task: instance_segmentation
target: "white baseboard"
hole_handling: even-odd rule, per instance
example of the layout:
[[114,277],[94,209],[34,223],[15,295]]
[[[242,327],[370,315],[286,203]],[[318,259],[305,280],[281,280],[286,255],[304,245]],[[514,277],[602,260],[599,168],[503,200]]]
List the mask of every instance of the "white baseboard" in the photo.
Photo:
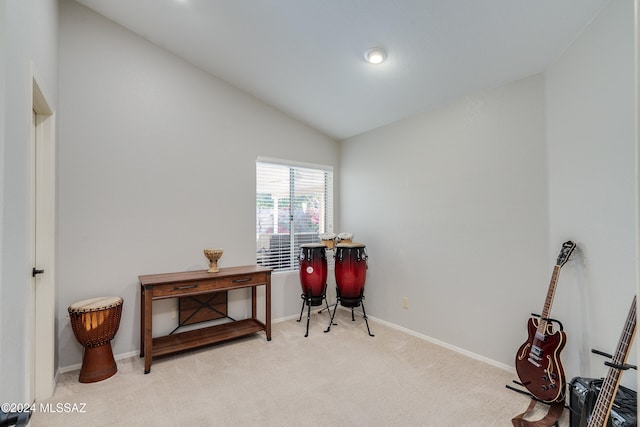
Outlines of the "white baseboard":
[[[486,357],[455,346],[409,329],[375,317],[367,315],[368,319],[374,322],[382,324],[391,328],[408,334],[424,340],[439,346],[464,355],[471,358],[507,371],[513,374],[516,374],[515,367],[513,367]],[[288,320],[299,317],[299,315],[292,315],[272,321],[275,323]],[[339,309],[347,311],[351,311],[351,308],[339,306]],[[327,308],[318,307],[314,312],[318,312]],[[332,303],[329,307],[333,307]]]
[[[58,379],[59,374],[81,369],[82,363],[77,363],[79,364],[75,364],[63,367],[60,367],[56,376],[56,384]],[[121,353],[113,356],[115,360],[120,360],[129,358],[135,356],[139,356],[141,350],[136,350],[125,353]]]
[[515,367],[510,366],[505,364],[458,347],[428,336],[398,325],[367,315],[367,318],[371,320],[389,327],[395,329],[445,348],[451,350],[469,357],[515,374]]
[[272,320],[272,324],[279,323],[290,320],[295,319],[296,319],[300,316],[296,314],[293,315],[287,316]]
[[[507,371],[516,374],[515,367],[510,366],[486,357],[477,354],[450,344],[406,328],[372,316],[367,315],[368,319],[374,322],[408,334],[442,347],[464,355],[471,358],[488,364]],[[81,363],[60,367],[56,373],[55,381],[57,384],[59,374],[67,372],[81,369]],[[113,355],[116,360],[126,359],[135,356],[139,356],[141,350],[137,349],[129,352]],[[274,324],[298,318],[300,314],[295,314],[288,316],[282,317],[272,320],[272,324]],[[326,308],[319,307],[313,310],[314,314]],[[340,306],[339,308],[343,310],[350,311],[351,309]]]

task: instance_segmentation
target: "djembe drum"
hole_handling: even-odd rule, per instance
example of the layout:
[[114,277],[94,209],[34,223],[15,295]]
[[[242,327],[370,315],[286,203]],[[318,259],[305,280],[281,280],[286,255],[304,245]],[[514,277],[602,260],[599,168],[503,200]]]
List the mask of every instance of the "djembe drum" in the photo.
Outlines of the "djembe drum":
[[119,297],[101,297],[81,301],[73,304],[68,309],[72,327],[75,337],[84,348],[83,360],[78,381],[85,383],[97,382],[113,376],[117,371],[117,366],[112,352],[111,341],[114,337],[119,327],[123,304],[123,299]]
[[322,244],[326,246],[327,250],[331,250],[334,247],[337,235],[333,233],[322,233],[318,235],[320,239]]
[[[370,331],[363,301],[364,297],[364,290],[366,279],[367,264],[368,256],[366,250],[366,245],[359,243],[346,243],[342,242],[337,244],[335,250],[335,273],[337,302],[344,307],[351,308],[352,320],[355,321],[354,312],[355,308],[361,306],[369,335],[373,336]],[[329,332],[331,327],[336,310],[334,310],[329,326],[325,332]]]
[[307,326],[305,337],[307,337],[310,317],[311,306],[321,306],[323,299],[326,303],[326,284],[328,272],[327,265],[326,246],[322,244],[311,244],[301,244],[301,248],[299,261],[300,265],[299,271],[300,281],[302,292],[301,297],[303,301],[300,316],[297,322],[301,321],[305,303],[308,307]]
[[344,232],[337,234],[336,241],[338,243],[344,243],[342,244],[348,243],[352,243],[352,238],[353,240],[354,234],[352,233]]

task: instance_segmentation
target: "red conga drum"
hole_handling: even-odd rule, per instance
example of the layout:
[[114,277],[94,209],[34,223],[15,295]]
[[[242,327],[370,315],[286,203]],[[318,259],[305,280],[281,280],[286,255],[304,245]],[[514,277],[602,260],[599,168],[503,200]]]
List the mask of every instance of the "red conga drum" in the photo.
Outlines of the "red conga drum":
[[337,291],[342,305],[346,307],[356,307],[360,305],[365,285],[367,266],[367,261],[366,246],[361,243],[337,243],[335,250],[335,278],[337,286]]
[[322,244],[312,244],[302,244],[300,254],[300,267],[299,272],[303,298],[308,298],[308,305],[316,306],[321,305],[326,293],[327,267],[326,246]]
[[[337,244],[334,250],[335,255],[335,274],[337,303],[345,307],[351,308],[351,319],[355,322],[354,311],[355,307],[361,307],[363,316],[369,336],[374,337],[370,330],[364,304],[364,290],[366,278],[366,272],[368,267],[367,262],[368,257],[365,245],[361,243],[347,242],[349,243],[342,242]],[[337,305],[333,312],[327,328],[324,332],[329,332],[333,323],[334,317],[337,310]]]

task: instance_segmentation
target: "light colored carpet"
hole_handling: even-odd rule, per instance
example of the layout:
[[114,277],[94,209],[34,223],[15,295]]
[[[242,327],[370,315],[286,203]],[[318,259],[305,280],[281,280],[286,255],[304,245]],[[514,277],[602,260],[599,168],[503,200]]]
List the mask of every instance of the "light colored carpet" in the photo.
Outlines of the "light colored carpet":
[[[143,375],[143,360],[135,357],[118,361],[118,374],[104,381],[91,384],[78,383],[78,371],[61,374],[53,398],[37,403],[62,408],[60,413],[42,413],[37,409],[31,419],[31,426],[307,426],[512,426],[511,418],[525,410],[530,401],[528,397],[504,388],[514,379],[514,374],[369,320],[374,337],[369,337],[361,315],[352,323],[349,311],[339,310],[330,333],[323,333],[329,321],[326,313],[312,313],[309,338],[304,338],[305,316],[299,324],[295,319],[273,324],[272,342],[267,342],[263,333],[231,342],[153,360],[151,374]],[[545,414],[546,406],[540,404],[529,419],[539,419]],[[86,404],[83,413],[65,413],[65,408],[74,409]],[[561,426],[569,426],[568,409],[559,421]]]

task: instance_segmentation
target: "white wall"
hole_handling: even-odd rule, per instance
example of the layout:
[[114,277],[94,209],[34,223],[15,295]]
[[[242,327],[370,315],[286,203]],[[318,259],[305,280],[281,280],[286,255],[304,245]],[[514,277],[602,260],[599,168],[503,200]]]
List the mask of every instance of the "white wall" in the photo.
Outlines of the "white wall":
[[[547,260],[547,177],[544,135],[544,89],[542,75],[537,75],[492,91],[468,97],[450,106],[343,141],[341,156],[342,193],[342,227],[355,233],[356,239],[367,244],[370,260],[365,294],[368,312],[372,315],[511,367],[517,349],[526,339],[526,321],[531,310],[542,307],[550,270]],[[409,298],[409,309],[402,309],[402,297]]]
[[30,219],[29,206],[30,187],[29,166],[29,150],[31,115],[31,66],[35,68],[41,88],[53,109],[57,103],[57,0],[8,0],[2,3],[2,38],[2,73],[4,92],[2,113],[3,129],[3,164],[0,169],[3,175],[1,197],[3,211],[0,253],[2,257],[0,279],[1,294],[0,308],[0,376],[3,385],[0,389],[0,400],[4,402],[24,402],[29,398],[30,356],[28,305],[31,265],[29,255],[32,249],[28,224]]
[[[634,0],[635,17],[634,24],[634,37],[635,43],[634,47],[635,61],[635,115],[636,167],[636,184],[640,189],[640,96],[640,3],[638,0]],[[640,196],[636,194],[636,295],[640,294]],[[640,353],[640,346],[636,345],[636,358]],[[637,385],[640,385],[640,379],[636,374],[637,380]]]
[[[572,374],[599,377],[607,374],[602,357],[589,354],[592,347],[611,353],[615,351],[636,287],[636,259],[637,203],[634,68],[634,16],[632,0],[613,1],[559,60],[546,71],[547,127],[549,182],[550,258],[563,239],[574,238],[580,250],[572,263],[567,265],[558,289],[554,313],[564,321],[570,340],[562,357]],[[623,375],[623,384],[636,386],[636,371],[629,371]]]
[[[339,148],[337,142],[306,127],[268,106],[170,54],[75,2],[63,0],[61,4],[60,45],[60,91],[58,160],[59,188],[59,250],[58,254],[60,366],[64,368],[81,362],[81,347],[76,342],[66,316],[67,307],[75,301],[101,295],[120,295],[126,300],[119,331],[113,343],[116,355],[139,350],[140,293],[137,275],[207,268],[207,262],[201,250],[207,247],[221,247],[226,250],[219,263],[222,267],[255,263],[255,161],[258,155],[335,166],[337,172]],[[297,274],[274,274],[272,290],[274,319],[299,312],[300,288]],[[246,293],[242,291],[230,297],[232,314],[240,316],[247,312]],[[176,322],[170,318],[171,306],[156,303],[154,323]]]
[[[366,301],[369,314],[512,367],[516,349],[526,338],[525,324],[530,311],[540,311],[560,244],[569,237],[577,241],[581,249],[562,272],[552,314],[564,321],[570,343],[563,353],[568,375],[599,375],[600,360],[584,354],[593,345],[612,351],[627,311],[634,278],[635,197],[633,150],[628,141],[633,112],[623,91],[632,95],[633,79],[629,74],[630,1],[614,2],[549,72],[469,97],[455,104],[345,141],[339,154],[335,143],[196,69],[82,7],[64,0],[61,8],[59,186],[60,366],[80,362],[80,349],[67,325],[66,306],[77,299],[109,293],[125,296],[125,312],[114,348],[117,354],[138,349],[138,274],[205,268],[201,248],[212,245],[226,247],[221,266],[254,262],[253,163],[257,155],[336,165],[341,158],[340,231],[351,231],[368,246],[370,261]],[[297,275],[275,276],[273,291],[274,317],[297,314],[299,306]],[[410,309],[401,309],[401,297],[409,297]]]
[[[6,41],[7,34],[6,27],[6,2],[0,3],[0,99],[6,99],[5,84],[6,74],[5,70],[6,64],[5,60],[6,54]],[[3,209],[0,209],[0,271],[3,271],[4,250],[3,227],[4,229],[3,213]],[[5,187],[4,161],[0,161],[0,206],[4,206],[4,185]],[[5,159],[5,132],[0,132],[0,159]],[[0,129],[5,129],[5,101],[0,104]],[[0,309],[4,309],[3,296],[3,285],[4,279],[2,274],[0,274]],[[7,369],[0,356],[0,379]],[[5,343],[0,338],[0,354],[2,356]],[[3,331],[4,319],[0,316],[0,335]]]
[[[447,107],[344,141],[341,154],[342,194],[342,224],[368,245],[371,260],[367,285],[367,306],[372,315],[511,367],[518,347],[526,338],[525,324],[530,312],[541,313],[553,268],[563,240],[574,239],[580,248],[561,272],[551,316],[563,321],[569,342],[561,357],[568,376],[605,376],[603,360],[588,353],[593,346],[607,352],[614,352],[635,290],[636,276],[637,187],[635,177],[633,1],[613,2],[550,69],[544,73],[456,103]],[[636,388],[636,371],[623,375],[623,384]],[[409,297],[410,309],[401,309],[401,297]]]

